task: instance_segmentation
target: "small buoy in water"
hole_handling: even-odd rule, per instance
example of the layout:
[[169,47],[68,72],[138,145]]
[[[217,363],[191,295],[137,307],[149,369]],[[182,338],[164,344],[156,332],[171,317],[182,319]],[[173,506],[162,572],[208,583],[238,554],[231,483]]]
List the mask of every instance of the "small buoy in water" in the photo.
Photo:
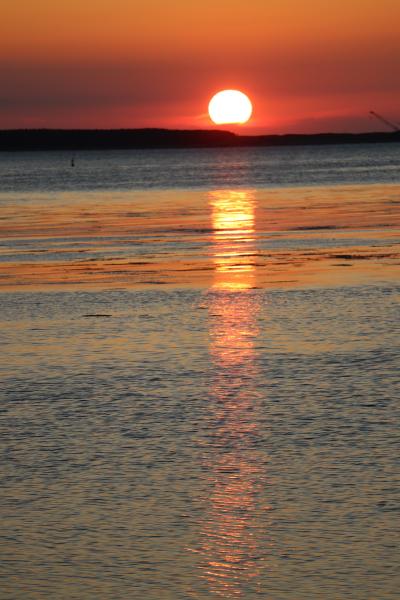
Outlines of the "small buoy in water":
[[71,167],[74,167],[75,166],[75,162],[73,158],[71,160]]

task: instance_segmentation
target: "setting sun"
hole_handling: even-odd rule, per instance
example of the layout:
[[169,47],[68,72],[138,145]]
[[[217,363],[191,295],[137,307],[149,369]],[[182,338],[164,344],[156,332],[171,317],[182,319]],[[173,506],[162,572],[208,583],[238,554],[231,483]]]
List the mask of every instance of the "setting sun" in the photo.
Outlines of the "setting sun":
[[212,121],[216,124],[227,124],[231,123],[240,124],[246,123],[250,119],[253,108],[250,99],[242,92],[235,90],[223,90],[214,95],[209,104],[209,115]]

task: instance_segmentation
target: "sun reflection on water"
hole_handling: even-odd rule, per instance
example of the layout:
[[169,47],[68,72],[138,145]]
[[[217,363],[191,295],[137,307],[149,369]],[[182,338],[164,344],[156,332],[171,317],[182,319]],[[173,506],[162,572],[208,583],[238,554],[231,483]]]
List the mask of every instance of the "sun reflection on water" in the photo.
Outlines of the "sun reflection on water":
[[214,288],[237,290],[249,288],[255,286],[255,259],[257,255],[255,243],[255,201],[254,192],[243,190],[235,191],[214,191],[209,193],[213,232],[212,254],[215,267],[215,273]]
[[257,316],[259,309],[259,295],[255,287],[255,268],[253,260],[256,253],[254,234],[255,230],[254,199],[250,191],[210,192],[210,202],[214,232],[212,249],[215,266],[214,284],[209,294],[209,335],[213,374],[210,384],[210,411],[208,427],[209,435],[205,450],[204,465],[210,494],[201,525],[198,552],[202,555],[201,572],[211,594],[227,598],[243,597],[250,591],[259,592],[258,583],[268,552],[265,537],[267,507],[261,505],[261,496],[265,489],[265,458],[258,451],[261,438],[258,426],[259,391],[257,387],[257,354],[255,342],[258,332]]

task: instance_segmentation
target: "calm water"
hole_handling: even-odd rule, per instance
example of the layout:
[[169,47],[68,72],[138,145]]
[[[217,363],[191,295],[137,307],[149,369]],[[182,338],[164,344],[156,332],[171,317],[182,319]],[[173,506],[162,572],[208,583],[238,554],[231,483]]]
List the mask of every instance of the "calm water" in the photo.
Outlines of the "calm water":
[[[75,152],[0,153],[0,178],[2,191],[20,192],[46,190],[110,190],[198,188],[216,189],[243,186],[247,187],[324,185],[364,183],[398,183],[400,179],[400,144],[395,144],[268,148],[239,148],[96,152]],[[75,161],[75,168],[69,167],[73,156]]]
[[0,154],[0,314],[2,347],[0,404],[2,517],[0,580],[0,599],[155,599],[396,600],[400,583],[398,549],[399,481],[398,456],[399,384],[400,146],[376,145],[351,147],[90,153],[75,155],[76,167],[71,170],[69,154]]

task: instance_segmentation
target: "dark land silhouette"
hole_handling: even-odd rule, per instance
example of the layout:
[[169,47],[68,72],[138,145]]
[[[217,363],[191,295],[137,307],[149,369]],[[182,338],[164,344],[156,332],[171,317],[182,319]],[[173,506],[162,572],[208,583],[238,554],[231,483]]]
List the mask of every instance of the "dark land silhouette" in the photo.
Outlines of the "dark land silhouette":
[[0,130],[0,151],[70,150],[91,150],[166,148],[205,148],[220,147],[317,145],[400,142],[400,131],[388,132],[346,133],[296,134],[272,135],[258,135],[254,136],[238,135],[228,131],[216,130],[179,130],[157,129],[83,130],[49,129]]

